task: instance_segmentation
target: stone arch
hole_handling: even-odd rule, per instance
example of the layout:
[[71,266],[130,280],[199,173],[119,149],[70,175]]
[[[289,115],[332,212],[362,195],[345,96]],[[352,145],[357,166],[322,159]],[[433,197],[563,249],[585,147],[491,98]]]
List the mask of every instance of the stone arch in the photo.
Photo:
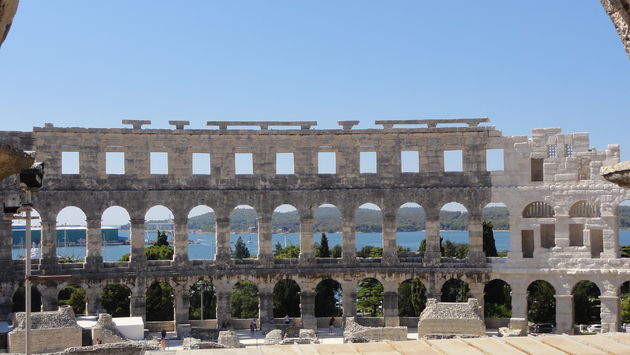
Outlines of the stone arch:
[[374,277],[368,277],[358,281],[357,294],[357,315],[361,314],[365,316],[376,317],[383,317],[383,312],[384,288],[382,283]]
[[158,231],[166,233],[170,244],[173,245],[173,229],[174,231],[173,220],[174,216],[171,209],[163,205],[154,205],[146,210],[144,217],[145,221],[145,232],[146,238],[150,244],[151,243],[156,241]]
[[418,317],[426,306],[427,298],[427,290],[424,283],[418,278],[411,278],[403,281],[398,288],[398,312],[400,317]]
[[555,212],[553,207],[547,203],[543,201],[536,201],[527,205],[523,210],[522,217],[525,218],[551,218],[555,216]]
[[600,298],[601,294],[600,288],[593,282],[586,280],[582,280],[575,284],[572,290],[573,300],[574,324],[597,324],[601,323],[601,302]]
[[174,318],[174,291],[172,286],[166,281],[158,281],[156,280],[147,287],[146,292],[146,321],[172,321]]
[[59,262],[75,262],[84,260],[86,252],[84,248],[76,248],[75,246],[79,244],[82,239],[87,240],[87,215],[81,208],[74,206],[66,206],[57,213],[56,220],[57,255],[60,257]]
[[470,240],[468,227],[469,223],[469,217],[470,213],[468,208],[463,203],[457,202],[450,202],[445,204],[441,207],[439,215],[440,225],[440,230],[448,230],[448,232],[440,232],[441,245],[442,256],[451,258],[464,259],[468,256],[468,252]]
[[330,317],[332,316],[339,317],[343,315],[342,302],[343,292],[341,284],[337,281],[331,278],[323,279],[315,286],[315,305],[314,307],[315,317]]
[[188,235],[188,257],[190,260],[199,259],[214,259],[217,250],[216,239],[216,214],[213,208],[206,205],[198,205],[189,210],[187,215]]
[[536,323],[550,323],[554,325],[556,324],[556,290],[552,284],[544,280],[535,280],[528,285],[527,292],[527,318],[529,322]]
[[[230,242],[232,255],[237,259],[246,259],[254,255],[258,255],[261,245],[260,235],[258,232],[258,225],[257,221],[258,215],[256,209],[250,205],[236,205],[229,214],[230,223],[229,227],[230,231]],[[239,249],[238,254],[236,250],[237,246]]]
[[468,283],[460,279],[452,278],[444,283],[441,289],[441,302],[467,302],[468,298],[472,297]]
[[[123,255],[131,252],[131,238],[130,231],[122,231],[120,227],[129,225],[131,218],[129,212],[123,207],[116,205],[112,205],[105,209],[101,215],[101,223],[102,243],[103,247],[108,246],[107,250],[103,249],[103,261],[118,261]],[[118,243],[126,241],[127,245]],[[111,229],[109,228],[117,228],[118,229]]]
[[621,284],[619,291],[619,301],[620,303],[619,308],[619,312],[621,316],[619,323],[630,323],[630,281],[626,281]]
[[75,315],[80,315],[87,314],[86,305],[87,307],[87,297],[86,293],[85,288],[81,285],[77,283],[70,283],[59,287],[60,289],[57,296],[57,301],[59,306],[72,306]]
[[509,318],[512,316],[511,307],[511,296],[512,288],[507,282],[501,279],[493,279],[486,284],[484,288],[484,318]]
[[570,207],[569,212],[569,217],[573,218],[574,217],[578,217],[595,218],[601,216],[601,211],[599,205],[591,201],[586,200],[582,200],[575,203]]
[[[382,223],[383,215],[382,208],[376,204],[369,202],[362,204],[355,209],[355,229],[357,234],[361,234],[361,236],[355,239],[360,241],[356,243],[357,256],[365,258],[370,257],[381,257],[383,253],[383,247],[384,245],[382,229]],[[371,220],[376,220],[382,221],[378,224],[371,224],[366,221]]]
[[287,278],[276,281],[273,290],[273,314],[276,318],[288,316],[291,317],[300,317],[300,293],[301,289],[298,283],[294,280]]
[[242,279],[234,284],[231,294],[230,304],[231,314],[234,319],[245,319],[258,317],[259,311],[259,290],[256,284],[250,280]]
[[426,250],[426,245],[423,249],[422,244],[427,242],[424,237],[426,214],[423,206],[414,202],[407,202],[401,205],[400,205],[396,212],[396,226],[398,250],[399,256],[403,257],[407,254],[411,256],[414,252],[422,250],[422,251]]
[[130,306],[131,288],[123,283],[111,283],[104,286],[101,298],[101,304],[105,311],[115,317],[126,317],[130,316]]
[[[342,214],[339,208],[333,204],[325,203],[318,206],[315,210],[313,214],[314,233],[313,238],[315,244],[321,244],[321,239],[324,233],[328,240],[329,248],[331,253],[331,257],[336,258],[340,258],[342,253],[342,245],[343,241],[342,236],[342,231],[343,221]],[[314,253],[315,257],[319,255],[319,251],[315,248]]]
[[197,320],[216,319],[216,312],[217,302],[216,289],[211,280],[204,280],[202,279],[197,281],[190,287],[190,292],[189,319]]
[[[14,219],[11,221],[12,227],[12,260],[21,260],[25,258],[26,254],[26,247],[25,243],[26,237],[26,220]],[[32,217],[38,217],[38,219],[33,219],[31,222],[31,246],[35,245],[35,248],[31,249],[31,257],[35,259],[41,257],[41,218],[42,218],[39,212],[33,208],[31,214]],[[26,216],[25,211],[16,215],[25,218]]]
[[[484,239],[484,249],[486,256],[499,256],[511,250],[509,229],[510,231],[510,212],[507,204],[500,202],[493,202],[485,205],[482,210],[482,214]],[[495,255],[488,251],[493,251],[492,247],[487,244],[493,240],[497,254]],[[490,235],[490,229],[492,232]]]
[[295,206],[288,204],[282,204],[275,208],[271,216],[271,240],[274,252],[274,256],[278,254],[285,255],[289,255],[292,257],[298,257],[300,252],[300,215],[299,211]]
[[[25,289],[22,283],[14,292],[12,298],[12,312],[25,312]],[[31,312],[40,312],[42,307],[42,296],[38,289],[35,285],[31,285]]]

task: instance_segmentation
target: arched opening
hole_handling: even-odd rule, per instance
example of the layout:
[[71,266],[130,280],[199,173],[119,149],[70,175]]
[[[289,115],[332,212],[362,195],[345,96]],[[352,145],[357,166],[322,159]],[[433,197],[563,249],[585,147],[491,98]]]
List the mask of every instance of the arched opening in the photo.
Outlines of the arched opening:
[[415,251],[424,251],[421,244],[425,243],[425,212],[423,207],[416,203],[405,203],[398,208],[396,219],[396,224],[398,253],[399,257],[413,256]]
[[257,215],[255,209],[248,205],[238,205],[230,212],[230,237],[232,258],[241,260],[242,259],[247,259],[258,255],[258,238]]
[[342,308],[342,288],[340,283],[332,279],[326,279],[319,282],[316,287],[315,306],[315,317],[330,317],[334,316],[337,317],[342,316],[343,309]]
[[[586,245],[584,238],[585,232],[588,228],[590,218],[597,218],[601,216],[599,205],[590,201],[583,200],[575,203],[569,208],[569,246],[575,246],[580,247]],[[604,243],[603,238],[603,229],[591,229],[588,233],[590,240],[587,242],[591,249],[591,257],[599,257],[603,250]]]
[[62,209],[57,215],[56,224],[57,254],[59,263],[66,263],[83,262],[86,254],[85,242],[87,239],[87,223],[85,214],[79,207],[70,206]]
[[174,318],[174,295],[172,287],[167,282],[154,282],[147,288],[146,295],[146,321],[172,321]]
[[536,201],[531,203],[524,208],[522,218],[549,218],[554,217],[555,213],[553,207],[545,202],[541,201]]
[[621,323],[630,323],[630,281],[626,281],[621,285],[620,290],[620,305]]
[[[25,290],[24,285],[20,285],[16,290],[13,295],[12,300],[12,312],[25,312]],[[37,288],[35,286],[31,286],[31,308],[32,312],[40,312],[42,304],[41,295]]]
[[111,206],[104,211],[101,218],[102,244],[103,245],[102,254],[104,261],[118,261],[122,259],[124,255],[130,253],[130,216],[125,208],[118,206]]
[[555,326],[556,322],[555,318],[556,310],[555,289],[551,284],[543,280],[538,280],[531,282],[527,289],[527,312],[528,322],[537,324],[544,323],[548,323]]
[[242,280],[235,284],[232,290],[230,302],[231,304],[231,316],[235,319],[249,319],[258,317],[259,311],[259,292],[257,287],[253,282],[246,280]]
[[[539,222],[535,219],[544,218],[552,218],[555,214],[554,210],[552,206],[542,201],[536,201],[531,203],[524,208],[522,216],[524,219],[522,222],[524,229],[521,230],[521,245],[524,258],[532,258],[535,247],[535,229],[539,227],[540,243],[540,247],[548,249],[555,247],[555,223],[551,223],[543,220]],[[532,220],[525,220],[527,219],[534,219]]]
[[272,234],[273,254],[275,258],[298,258],[300,253],[300,238],[299,234],[300,226],[300,219],[298,211],[294,206],[286,204],[276,207],[272,215]]
[[619,204],[617,208],[618,223],[619,229],[618,233],[620,252],[620,256],[623,258],[630,258],[630,200],[625,200]]
[[288,279],[282,279],[275,284],[273,291],[273,314],[275,318],[286,317],[284,316],[295,317],[300,317],[300,287],[294,280]]
[[584,200],[579,201],[572,205],[569,211],[569,217],[573,218],[574,217],[596,218],[601,216],[601,214],[599,206],[593,202]]
[[200,280],[191,286],[190,295],[189,319],[194,320],[216,319],[216,308],[217,302],[216,293],[216,289],[211,281]]
[[441,302],[467,302],[468,298],[472,298],[469,287],[467,283],[459,279],[450,279],[444,283],[441,289]]
[[[23,260],[26,255],[26,220],[22,219],[12,219],[12,259],[17,260]],[[31,220],[31,256],[33,259],[37,259],[41,257],[41,251],[40,247],[41,239],[41,223],[40,214],[33,208],[30,216],[38,218]],[[23,212],[17,215],[23,218],[27,215]]]
[[464,259],[468,256],[469,244],[468,221],[468,210],[462,204],[455,202],[450,202],[441,207],[439,216],[441,233],[440,231],[441,251],[443,257],[459,259]]
[[75,314],[76,315],[80,315],[87,314],[86,309],[86,305],[87,301],[86,294],[85,290],[80,286],[76,284],[70,284],[61,289],[58,295],[58,306],[71,306]]
[[316,244],[314,248],[314,257],[327,257],[325,252],[324,241],[328,244],[329,257],[334,258],[341,258],[342,254],[342,216],[337,207],[331,204],[322,204],[315,210],[314,217],[314,235],[313,237]]
[[372,203],[365,203],[357,208],[355,212],[356,246],[357,251],[356,256],[361,258],[382,257],[383,253],[382,226],[382,213],[380,208],[376,205]]
[[600,295],[601,295],[599,287],[590,281],[584,280],[577,283],[572,290],[574,313],[574,324],[600,324],[601,322],[600,314],[601,308]]
[[174,251],[173,246],[174,231],[173,216],[171,210],[166,207],[161,205],[157,205],[150,208],[145,215],[145,251],[147,260],[172,260]]
[[384,297],[383,295],[384,289],[382,283],[376,279],[372,278],[366,278],[358,282],[357,297],[357,316],[378,317],[383,317],[383,301]]
[[104,287],[101,302],[102,307],[113,317],[130,317],[130,304],[131,290],[127,286],[120,284],[111,284]]
[[426,288],[420,279],[416,278],[403,281],[398,288],[398,311],[400,317],[418,317],[426,306],[427,299],[426,292]]
[[484,318],[511,318],[512,314],[511,307],[511,286],[506,282],[500,279],[494,279],[487,283],[484,289]]
[[214,259],[216,252],[216,216],[213,209],[204,205],[200,205],[192,208],[188,215],[188,256],[190,260],[197,259]]
[[509,211],[507,207],[504,203],[489,203],[482,209],[483,227],[483,249],[487,257],[507,257],[507,254],[511,247],[510,245],[509,224]]

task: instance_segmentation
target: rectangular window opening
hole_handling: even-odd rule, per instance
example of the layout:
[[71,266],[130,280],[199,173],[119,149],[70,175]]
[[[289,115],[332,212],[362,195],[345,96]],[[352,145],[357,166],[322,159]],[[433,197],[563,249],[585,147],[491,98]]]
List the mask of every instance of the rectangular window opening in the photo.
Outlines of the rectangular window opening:
[[531,158],[531,181],[535,182],[536,181],[543,181],[543,171],[544,159]]
[[420,172],[419,153],[418,151],[401,151],[401,173],[416,173]]
[[150,152],[150,174],[168,174],[168,152]]
[[120,175],[125,174],[125,152],[106,152],[106,174],[115,175]]
[[603,230],[600,229],[596,230],[591,229],[590,232],[591,255],[592,258],[600,258],[601,253],[604,251],[603,242]]
[[377,152],[360,152],[360,174],[375,174],[377,171]]
[[61,166],[62,170],[62,174],[79,174],[79,152],[62,152]]
[[566,157],[573,157],[573,145],[571,144],[566,144],[565,147]]
[[318,152],[318,174],[336,174],[336,152]]
[[211,174],[211,157],[209,153],[192,153],[192,174],[199,175],[207,175]]
[[550,158],[556,158],[557,156],[557,148],[556,144],[549,144],[551,145],[547,145],[547,157]]
[[541,224],[540,227],[541,247],[543,248],[547,248],[547,249],[555,247],[555,225],[553,224]]
[[235,171],[236,175],[253,175],[253,153],[235,153]]
[[294,174],[294,153],[276,153],[276,175],[290,175]]
[[521,233],[522,238],[521,239],[522,243],[521,248],[522,246],[523,258],[533,258],[534,246],[534,235],[533,230],[522,230]]
[[463,172],[463,150],[445,150],[444,153],[444,171],[449,172]]
[[486,163],[487,171],[504,171],[504,149],[487,149],[486,152]]
[[569,227],[569,246],[583,246],[583,236],[584,224],[570,224]]

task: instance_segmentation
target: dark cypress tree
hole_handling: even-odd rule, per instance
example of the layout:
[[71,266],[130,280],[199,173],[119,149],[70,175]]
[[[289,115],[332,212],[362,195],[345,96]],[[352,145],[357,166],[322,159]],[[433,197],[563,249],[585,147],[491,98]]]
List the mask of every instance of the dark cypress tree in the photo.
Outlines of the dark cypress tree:
[[319,247],[319,257],[326,258],[330,258],[331,254],[328,243],[328,239],[326,235],[326,233],[322,233],[321,240]]
[[497,257],[498,254],[493,233],[493,226],[492,222],[488,221],[483,221],[483,251],[487,257]]
[[234,255],[236,259],[245,259],[250,257],[250,253],[246,245],[243,241],[241,237],[238,237],[237,241],[235,245],[235,250]]

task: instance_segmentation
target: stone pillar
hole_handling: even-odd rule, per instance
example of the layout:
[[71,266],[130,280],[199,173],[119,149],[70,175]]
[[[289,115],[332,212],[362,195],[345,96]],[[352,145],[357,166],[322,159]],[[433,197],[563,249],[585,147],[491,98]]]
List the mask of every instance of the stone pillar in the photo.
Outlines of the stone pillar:
[[562,333],[573,334],[574,313],[573,310],[573,296],[570,294],[566,295],[555,295],[556,303],[556,326],[555,333]]
[[389,327],[400,326],[398,308],[398,292],[394,291],[387,291],[382,295],[384,296],[383,303],[384,322],[385,326]]
[[314,219],[312,215],[300,217],[300,247],[299,262],[302,264],[306,264],[314,262],[314,255],[313,251],[314,243],[313,233],[314,225]]
[[41,263],[47,267],[57,264],[57,247],[56,224],[56,220],[51,221],[47,220],[41,222],[41,239],[40,243],[41,249]]
[[137,265],[143,265],[146,263],[145,244],[144,240],[145,228],[145,223],[144,219],[136,218],[130,219],[131,237],[130,235],[131,243],[131,248],[130,263]]
[[58,311],[58,294],[57,285],[51,284],[49,285],[38,285],[37,288],[41,295],[41,311]]
[[343,234],[342,245],[342,258],[344,263],[356,263],[356,245],[355,226],[354,215],[345,214],[342,218],[342,230]]
[[230,231],[229,229],[230,221],[229,217],[224,217],[222,218],[216,218],[216,253],[215,260],[221,263],[225,263],[229,262],[231,253],[230,244]]
[[188,261],[188,218],[174,218],[174,253],[173,260],[177,263],[184,263]]
[[315,308],[315,292],[306,290],[300,291],[300,303],[301,315],[302,327],[306,329],[312,329],[317,330],[317,321],[315,317],[314,306]]
[[130,316],[135,317],[142,317],[143,321],[146,320],[146,279],[137,278],[135,286],[131,289],[130,304]]
[[259,262],[264,264],[269,263],[273,261],[272,246],[272,220],[271,215],[261,212],[257,219],[258,237],[258,258]]
[[382,262],[388,265],[396,264],[399,262],[398,257],[397,249],[396,218],[396,214],[383,214],[382,238],[383,244],[383,253]]
[[11,262],[12,258],[12,251],[13,243],[12,230],[11,226],[12,226],[11,220],[5,218],[0,216],[0,265],[6,264]]
[[439,215],[431,215],[427,213],[426,217],[425,228],[426,248],[423,259],[424,263],[431,265],[439,264],[441,256],[440,245],[440,232],[439,234],[440,226]]
[[569,216],[564,216],[556,215],[555,234],[555,246],[558,247],[564,248],[569,246]]
[[478,283],[474,282],[476,283],[470,283],[469,286],[471,297],[477,299],[480,307],[480,316],[483,320],[484,318],[484,308],[485,304],[484,299],[485,293],[484,286],[486,286],[482,283]]
[[342,299],[343,317],[356,317],[357,297],[357,283],[352,281],[348,282],[342,282]]
[[87,220],[86,241],[86,248],[85,269],[98,270],[102,268],[103,259],[102,254],[102,243],[101,220],[96,218],[91,218]]
[[265,325],[270,323],[273,318],[273,292],[265,290],[263,291],[259,291],[259,319],[261,329]]
[[534,250],[533,257],[535,258],[543,254],[543,250],[541,242],[542,242],[541,237],[541,231],[540,224],[537,223],[532,225],[532,228],[534,232]]
[[512,330],[519,330],[523,333],[520,334],[526,334],[528,329],[527,324],[527,292],[519,290],[517,291],[513,289],[511,293],[511,298],[512,316],[510,319],[509,328]]
[[[469,246],[468,261],[475,263],[485,263],[485,255],[483,251],[483,231],[482,218],[481,214],[471,213],[469,219],[469,223],[468,227],[469,233]],[[481,299],[479,304],[483,304],[483,299]]]
[[619,258],[620,256],[618,222],[617,216],[602,216],[601,218],[605,225],[606,226],[603,231],[603,237],[604,249],[599,258]]
[[219,291],[216,293],[217,301],[217,307],[216,311],[217,323],[217,327],[221,330],[223,325],[229,328],[231,321],[231,292],[227,291]]
[[174,291],[174,304],[175,324],[185,324],[189,323],[190,294],[185,289],[181,288],[175,288]]
[[604,332],[615,332],[619,331],[620,323],[620,301],[618,295],[601,295],[600,298],[601,306],[600,313],[602,328]]
[[92,316],[97,315],[99,311],[102,307],[102,302],[101,304],[102,299],[103,287],[99,286],[101,285],[96,283],[94,284],[90,284],[86,290],[87,305],[86,308],[87,314]]
[[520,225],[521,217],[517,215],[509,215],[509,225],[510,247],[508,253],[508,259],[510,260],[523,259],[522,244],[522,235]]

